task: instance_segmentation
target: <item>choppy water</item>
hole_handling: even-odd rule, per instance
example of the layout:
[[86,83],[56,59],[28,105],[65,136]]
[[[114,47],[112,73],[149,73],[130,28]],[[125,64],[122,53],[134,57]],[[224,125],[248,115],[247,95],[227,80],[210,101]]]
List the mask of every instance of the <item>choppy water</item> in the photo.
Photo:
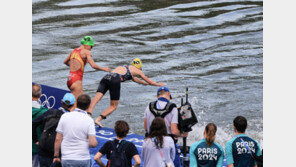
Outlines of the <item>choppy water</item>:
[[[218,126],[217,141],[224,146],[226,141],[235,136],[232,127],[232,121],[235,116],[242,115],[248,119],[249,128],[246,133],[258,141],[263,147],[263,2],[254,0],[250,1],[242,0],[203,1],[191,0],[136,0],[132,1],[120,0],[33,0],[32,5],[33,12],[32,17],[32,47],[33,51],[32,60],[33,82],[39,83],[60,88],[67,89],[66,80],[70,69],[62,63],[66,56],[76,47],[80,46],[80,39],[86,35],[91,35],[97,43],[92,52],[93,58],[98,65],[114,68],[120,65],[129,64],[133,58],[138,57],[142,59],[144,66],[143,71],[147,76],[156,81],[166,82],[172,93],[173,99],[172,101],[180,105],[180,98],[185,96],[185,87],[189,86],[189,100],[198,116],[199,123],[190,134],[188,138],[189,144],[201,139],[205,125],[210,122],[214,122]],[[132,131],[139,134],[144,134],[143,114],[148,103],[156,98],[156,87],[139,85],[131,82],[124,82],[122,86],[120,103],[118,109],[102,123],[108,127],[113,127],[116,120],[121,119],[127,120],[131,126]],[[93,70],[88,64],[83,78],[84,91],[94,97],[99,81],[107,73]],[[109,106],[109,95],[108,93],[96,107],[94,117]]]

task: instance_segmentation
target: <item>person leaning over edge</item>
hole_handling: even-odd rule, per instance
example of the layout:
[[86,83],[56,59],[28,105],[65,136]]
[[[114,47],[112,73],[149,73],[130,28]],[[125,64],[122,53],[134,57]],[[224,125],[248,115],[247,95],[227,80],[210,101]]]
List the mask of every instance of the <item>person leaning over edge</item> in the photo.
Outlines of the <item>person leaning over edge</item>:
[[225,146],[225,150],[226,156],[227,167],[257,167],[256,161],[253,157],[252,153],[257,155],[258,156],[262,155],[261,154],[260,147],[258,143],[258,142],[251,138],[246,135],[245,132],[247,128],[247,120],[245,117],[241,116],[237,116],[233,121],[233,128],[235,132],[236,136],[232,139],[227,142]]
[[[89,95],[83,94],[77,98],[77,108],[70,112],[63,114],[59,122],[58,126],[56,130],[57,134],[56,135],[55,145],[54,156],[53,162],[57,161],[61,161],[63,167],[81,167],[79,166],[87,167],[91,167],[91,160],[89,151],[89,147],[96,147],[98,143],[96,139],[96,135],[94,122],[92,118],[88,116],[86,110],[88,109],[91,99]],[[61,159],[59,158],[60,148],[62,154]]]
[[[40,85],[38,84],[32,84],[32,120],[33,120],[47,111],[47,109],[40,105],[38,101],[40,98],[42,94],[42,89]],[[32,167],[39,167],[39,166],[38,147],[32,139]],[[37,139],[39,139],[41,134],[41,126],[37,126],[39,127],[36,127]]]
[[[136,58],[132,61],[131,66],[124,65],[126,66],[121,66],[117,67],[110,73],[106,75],[102,78],[98,87],[97,92],[94,98],[93,98],[88,111],[89,111],[90,115],[93,111],[95,107],[95,106],[101,99],[108,90],[109,90],[110,96],[110,105],[100,116],[99,115],[95,121],[95,123],[101,127],[103,127],[100,122],[103,118],[104,119],[114,111],[115,111],[119,103],[120,96],[121,82],[128,81],[126,80],[131,80],[137,83],[145,85],[159,86],[163,86],[166,84],[164,83],[158,83],[150,79],[142,72],[142,68],[143,66],[141,60],[138,58]],[[141,77],[144,81],[143,81],[137,77]]]
[[[101,160],[101,159],[103,155],[107,154],[108,163],[106,166],[110,166],[110,164],[112,165],[111,157],[110,157],[115,148],[121,148],[122,152],[125,152],[125,155],[128,162],[128,166],[132,167],[132,157],[135,161],[134,167],[139,167],[141,163],[141,160],[137,149],[133,143],[123,140],[125,138],[129,131],[129,127],[128,123],[122,120],[120,120],[115,122],[115,126],[114,129],[117,137],[115,140],[111,141],[107,141],[101,148],[98,153],[94,156],[94,160],[98,163],[100,167],[106,167]],[[123,163],[125,162],[120,162]]]
[[65,64],[70,67],[70,73],[67,80],[67,85],[72,94],[74,94],[76,100],[79,95],[83,94],[83,88],[82,81],[84,72],[84,68],[87,63],[88,62],[92,68],[96,69],[97,70],[109,72],[112,70],[108,67],[103,68],[97,65],[92,58],[91,53],[91,49],[93,48],[94,44],[93,38],[89,36],[85,36],[83,39],[82,37],[81,44],[83,44],[79,47],[74,49],[68,57],[64,60],[64,64]]
[[204,134],[203,132],[204,137],[203,139],[191,145],[189,153],[190,153],[190,167],[222,167],[223,165],[224,151],[222,146],[215,142],[215,136],[217,129],[216,125],[214,123],[210,123],[205,127]]
[[[59,118],[60,120],[60,116],[67,112],[71,112],[70,111],[73,106],[75,102],[75,97],[74,95],[70,93],[66,93],[61,101],[62,105],[58,110],[54,109],[51,109],[47,111],[32,121],[32,138],[34,143],[39,146],[39,152],[38,150],[40,167],[50,167],[53,161],[54,153],[54,143],[52,145],[44,143],[44,145],[37,140],[37,137],[36,128],[41,125],[42,128],[41,131],[44,131],[44,128],[47,128],[47,126],[51,126],[47,130],[47,132],[52,131],[54,134],[58,123]],[[54,142],[55,139],[55,135],[52,135],[52,132],[50,136],[43,136],[49,138],[51,137]],[[50,141],[47,138],[45,142],[46,142]],[[40,140],[43,138],[42,136]]]
[[[186,137],[188,136],[188,132],[182,133],[179,131],[178,126],[178,111],[175,104],[170,102],[171,98],[171,95],[169,89],[165,86],[161,87],[157,90],[157,101],[151,102],[147,107],[145,111],[144,118],[144,127],[147,135],[148,132],[149,134],[149,130],[152,122],[156,116],[162,117],[164,119],[167,130],[167,133],[172,136],[174,140],[178,137]],[[180,158],[178,153],[177,152],[177,145],[175,145],[176,149],[176,156],[174,162],[175,167],[180,167]]]
[[147,167],[164,167],[173,166],[173,160],[174,162],[176,152],[175,151],[175,144],[173,139],[169,136],[168,135],[166,127],[165,122],[161,117],[156,117],[152,122],[149,133],[143,142],[141,154],[143,161],[144,165],[142,166]]

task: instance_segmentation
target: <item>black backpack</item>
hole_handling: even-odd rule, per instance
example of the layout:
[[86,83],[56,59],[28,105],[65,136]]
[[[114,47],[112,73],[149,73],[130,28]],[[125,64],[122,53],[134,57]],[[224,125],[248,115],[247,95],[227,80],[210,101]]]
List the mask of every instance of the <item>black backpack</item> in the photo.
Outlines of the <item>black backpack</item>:
[[176,108],[176,104],[168,102],[164,108],[165,109],[157,109],[156,107],[157,101],[153,101],[155,102],[151,102],[149,105],[149,109],[151,112],[155,117],[159,117],[163,118],[172,111],[175,106]]
[[42,130],[41,136],[39,139],[39,148],[49,153],[54,154],[54,146],[56,135],[56,129],[59,121],[62,114],[56,112],[60,111],[56,109],[53,109],[51,114],[47,115],[44,119],[45,122],[43,132]]
[[112,148],[113,148],[111,153],[110,156],[108,164],[108,167],[130,167],[128,161],[128,160],[125,153],[124,144],[128,142],[124,140],[123,140],[120,142],[118,148],[116,148],[115,140],[111,142],[112,146]]

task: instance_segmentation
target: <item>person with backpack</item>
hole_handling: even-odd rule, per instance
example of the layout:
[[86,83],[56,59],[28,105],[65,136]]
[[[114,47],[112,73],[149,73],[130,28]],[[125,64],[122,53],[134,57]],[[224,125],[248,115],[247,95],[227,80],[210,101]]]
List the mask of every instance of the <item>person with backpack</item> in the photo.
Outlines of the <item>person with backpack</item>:
[[141,154],[144,165],[142,166],[147,167],[169,167],[173,166],[173,162],[175,158],[176,151],[175,150],[175,144],[173,139],[169,136],[168,135],[164,119],[160,117],[156,117],[152,122],[149,133],[143,142]]
[[[181,133],[179,129],[178,128],[178,111],[176,105],[176,104],[170,102],[172,96],[171,96],[169,88],[165,86],[162,87],[160,87],[157,91],[157,100],[150,103],[147,107],[145,111],[144,118],[144,126],[146,133],[145,137],[150,131],[150,127],[154,118],[159,117],[163,118],[164,119],[167,132],[175,141],[175,144],[178,137],[186,137],[188,136],[188,132]],[[179,167],[181,166],[179,154],[177,153],[178,149],[176,145],[175,146],[176,155],[174,163],[175,167]]]
[[258,143],[258,142],[251,138],[246,135],[245,132],[247,128],[247,120],[245,117],[241,116],[237,116],[233,121],[233,126],[236,136],[232,139],[227,142],[225,146],[225,151],[226,157],[227,167],[256,167],[258,166],[255,158],[254,155],[259,156],[261,155],[260,147]]
[[[39,153],[39,159],[40,167],[50,167],[53,161],[54,153],[54,144],[56,135],[56,131],[55,131],[61,116],[65,113],[70,111],[72,108],[75,102],[75,97],[74,95],[70,93],[66,93],[61,101],[62,105],[63,106],[58,109],[51,109],[47,111],[32,121],[32,133],[33,143],[37,143],[39,150],[38,155]],[[42,131],[41,136],[38,141],[37,137],[37,133],[36,128],[41,125],[41,127],[44,127],[40,130]]]
[[[48,110],[42,106],[41,105],[39,102],[39,100],[42,94],[42,89],[40,85],[38,84],[32,84],[32,120],[33,120]],[[38,147],[34,141],[32,139],[32,167],[38,167],[40,166],[39,163]],[[41,134],[41,126],[37,126],[35,130],[36,134],[36,138],[39,139]]]
[[203,132],[204,137],[203,139],[191,145],[189,153],[190,153],[190,167],[222,167],[223,165],[224,151],[222,146],[215,142],[215,135],[217,130],[217,126],[213,123],[209,123],[205,128],[204,133]]
[[101,148],[98,153],[94,156],[94,160],[98,163],[100,167],[105,167],[105,166],[101,160],[102,156],[107,155],[108,162],[106,166],[107,167],[131,167],[132,165],[132,157],[135,161],[134,167],[139,167],[141,163],[141,159],[140,159],[138,151],[134,144],[128,141],[124,140],[123,140],[127,135],[129,131],[129,126],[127,122],[122,120],[118,120],[120,121],[116,121],[114,129],[117,137],[115,140],[106,142]]

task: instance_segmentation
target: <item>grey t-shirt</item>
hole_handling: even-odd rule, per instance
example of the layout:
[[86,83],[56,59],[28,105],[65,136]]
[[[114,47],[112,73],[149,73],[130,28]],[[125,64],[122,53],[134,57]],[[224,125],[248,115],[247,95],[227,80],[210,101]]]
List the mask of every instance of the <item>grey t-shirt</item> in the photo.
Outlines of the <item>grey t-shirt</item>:
[[[178,124],[178,111],[176,107],[170,112],[170,113],[166,115],[164,119],[166,126],[168,134],[171,134],[171,130],[170,125],[172,123],[174,123]],[[144,118],[145,119],[147,119],[147,130],[149,134],[151,124],[155,117],[150,110],[148,105],[145,111]],[[156,105],[158,108],[159,109],[164,109],[167,103],[167,102],[159,100],[158,100]]]
[[[156,146],[152,138],[146,138],[143,143],[142,147],[141,156],[143,161],[144,167],[165,167],[165,165],[161,157],[161,155]],[[164,139],[163,148],[160,148],[166,162],[167,163],[173,163],[175,156],[175,147],[174,142],[172,138],[168,136],[165,136]]]

